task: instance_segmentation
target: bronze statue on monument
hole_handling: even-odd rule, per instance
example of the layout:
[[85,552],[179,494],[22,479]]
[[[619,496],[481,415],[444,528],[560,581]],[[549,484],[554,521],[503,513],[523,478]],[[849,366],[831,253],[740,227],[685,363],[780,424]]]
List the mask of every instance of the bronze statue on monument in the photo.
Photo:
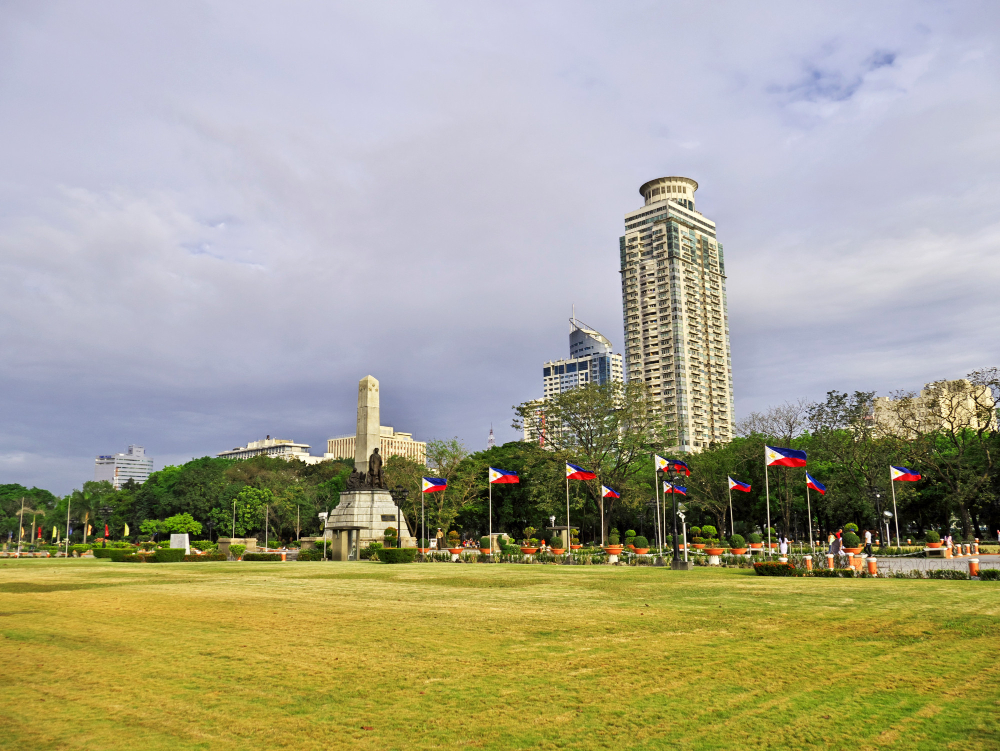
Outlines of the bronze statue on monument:
[[383,465],[383,460],[379,453],[379,449],[375,448],[368,461],[368,471],[366,481],[367,487],[387,489],[382,469]]

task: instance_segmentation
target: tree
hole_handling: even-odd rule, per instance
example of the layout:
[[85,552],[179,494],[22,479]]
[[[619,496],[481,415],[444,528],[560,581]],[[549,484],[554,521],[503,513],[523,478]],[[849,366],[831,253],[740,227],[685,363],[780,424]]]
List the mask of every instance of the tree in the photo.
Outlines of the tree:
[[604,499],[600,490],[601,484],[625,487],[634,479],[633,475],[654,450],[671,445],[674,433],[665,427],[658,413],[658,405],[647,385],[636,380],[627,384],[612,382],[602,384],[590,383],[553,396],[542,402],[527,402],[513,408],[516,414],[512,427],[539,435],[548,447],[575,460],[597,474],[597,479],[584,484],[588,493],[601,509],[603,518],[602,539],[607,531],[609,519],[615,505],[615,499]]
[[189,513],[182,513],[169,517],[162,522],[164,532],[179,534],[188,534],[199,535],[202,531],[202,524],[194,519]]
[[226,530],[232,532],[234,537],[245,537],[252,532],[263,530],[265,517],[265,507],[274,501],[274,495],[270,489],[262,489],[244,486],[232,501],[228,510],[218,509],[212,510],[213,521],[218,529]]

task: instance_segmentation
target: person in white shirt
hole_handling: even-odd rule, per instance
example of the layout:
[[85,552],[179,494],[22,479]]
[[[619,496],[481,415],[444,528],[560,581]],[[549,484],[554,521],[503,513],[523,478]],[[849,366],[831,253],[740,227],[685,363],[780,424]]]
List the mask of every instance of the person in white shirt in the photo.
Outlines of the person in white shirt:
[[865,552],[868,556],[872,556],[872,536],[871,531],[866,529],[864,535],[865,548]]

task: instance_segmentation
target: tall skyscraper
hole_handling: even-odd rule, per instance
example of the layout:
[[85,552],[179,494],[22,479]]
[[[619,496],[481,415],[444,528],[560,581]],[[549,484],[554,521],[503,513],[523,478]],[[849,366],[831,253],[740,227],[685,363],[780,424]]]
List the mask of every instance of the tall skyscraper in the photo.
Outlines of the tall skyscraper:
[[613,347],[609,340],[597,331],[588,327],[573,317],[570,321],[569,348],[570,354],[569,358],[545,362],[543,369],[543,398],[592,382],[603,384],[612,381],[623,381],[622,355],[613,353]]
[[716,224],[695,210],[694,194],[699,184],[687,177],[664,177],[644,183],[640,189],[645,206],[625,215],[625,234],[619,239],[627,381],[645,381],[651,388],[667,428],[675,429],[678,449],[692,451],[731,439],[734,416],[732,374],[723,247],[716,239]]
[[108,480],[117,491],[131,479],[138,484],[144,483],[153,471],[153,458],[145,455],[143,446],[130,445],[127,452],[110,455],[102,455],[95,458],[95,481]]

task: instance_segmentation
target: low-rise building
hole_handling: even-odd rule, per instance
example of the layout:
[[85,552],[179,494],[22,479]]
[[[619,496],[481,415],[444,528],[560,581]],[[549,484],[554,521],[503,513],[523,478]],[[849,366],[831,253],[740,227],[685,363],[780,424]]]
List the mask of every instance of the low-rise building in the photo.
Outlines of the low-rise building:
[[925,385],[918,395],[894,399],[887,397],[874,398],[874,417],[877,424],[888,433],[906,438],[939,430],[949,431],[967,429],[997,431],[996,403],[989,387],[984,385],[974,385],[965,378],[951,381],[944,380]]
[[[380,426],[380,453],[384,460],[392,456],[402,456],[422,464],[426,464],[426,442],[414,441],[411,433],[395,431],[391,426]],[[327,451],[324,455],[324,459],[348,459],[353,462],[355,455],[355,435],[351,434],[330,438],[327,443]]]
[[284,459],[288,461],[295,459],[308,464],[316,464],[324,461],[324,457],[311,456],[309,452],[310,448],[309,444],[298,444],[291,440],[272,438],[268,435],[264,440],[252,441],[245,446],[236,448],[218,453],[217,457],[243,460],[262,455]]
[[117,491],[131,479],[140,484],[146,481],[153,470],[153,458],[145,455],[143,446],[130,445],[126,453],[97,456],[95,462],[95,481],[109,481]]

